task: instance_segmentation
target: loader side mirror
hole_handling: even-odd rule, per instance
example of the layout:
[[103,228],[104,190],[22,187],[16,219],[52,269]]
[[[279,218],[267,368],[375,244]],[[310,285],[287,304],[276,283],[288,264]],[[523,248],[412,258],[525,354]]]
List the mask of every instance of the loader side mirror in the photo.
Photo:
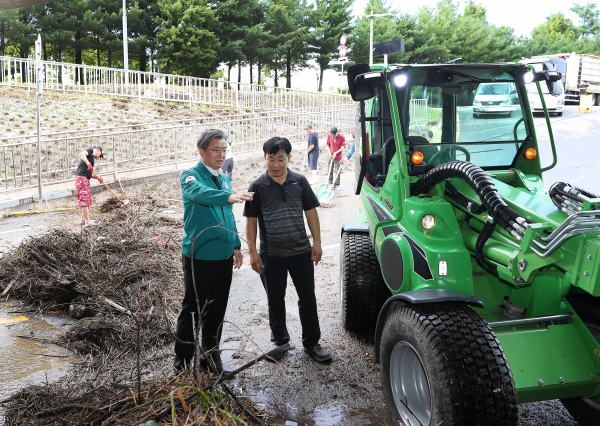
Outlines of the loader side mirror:
[[544,71],[534,72],[528,71],[523,75],[523,79],[524,83],[528,84],[534,82],[538,82],[545,81],[547,85],[550,94],[554,96],[559,96],[562,92],[561,86],[559,82],[562,78],[562,74],[559,72],[554,70],[552,64],[548,62],[543,62]]
[[546,81],[548,89],[551,95],[556,96],[560,96],[562,92],[562,88],[559,82],[562,78],[562,74],[559,72],[554,70],[553,64],[549,62],[544,62],[543,65],[544,72],[546,75]]
[[348,68],[347,72],[348,84],[351,96],[354,101],[363,101],[371,99],[375,96],[375,89],[378,83],[380,83],[385,77],[383,72],[372,72],[368,64],[357,64]]

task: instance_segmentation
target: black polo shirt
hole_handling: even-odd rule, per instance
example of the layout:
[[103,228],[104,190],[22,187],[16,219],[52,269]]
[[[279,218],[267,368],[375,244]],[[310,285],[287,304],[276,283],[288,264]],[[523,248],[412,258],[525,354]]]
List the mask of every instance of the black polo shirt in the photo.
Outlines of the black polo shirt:
[[321,205],[305,177],[288,169],[288,174],[285,182],[281,185],[276,182],[266,173],[251,183],[248,192],[254,192],[253,200],[245,202],[244,216],[258,218],[260,241],[260,253],[276,257],[289,257],[305,253],[311,250],[311,245],[306,232],[303,213]]

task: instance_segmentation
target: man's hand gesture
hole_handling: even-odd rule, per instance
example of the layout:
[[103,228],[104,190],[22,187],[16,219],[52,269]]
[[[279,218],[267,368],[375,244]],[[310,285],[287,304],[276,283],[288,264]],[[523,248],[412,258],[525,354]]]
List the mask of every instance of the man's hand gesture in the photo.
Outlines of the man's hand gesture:
[[228,203],[233,204],[238,203],[242,203],[248,201],[252,201],[254,192],[241,192],[239,193],[230,195],[227,200]]

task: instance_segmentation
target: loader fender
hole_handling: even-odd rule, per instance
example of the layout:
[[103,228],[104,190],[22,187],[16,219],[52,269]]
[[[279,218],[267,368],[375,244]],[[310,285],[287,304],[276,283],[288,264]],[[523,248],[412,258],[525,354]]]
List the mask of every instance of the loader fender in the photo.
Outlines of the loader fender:
[[347,223],[342,226],[341,235],[342,237],[345,232],[351,232],[364,233],[368,234],[369,232],[368,224],[366,223]]
[[477,305],[483,307],[483,302],[474,296],[464,292],[454,290],[442,289],[424,289],[422,290],[409,291],[394,295],[387,300],[381,309],[378,318],[375,332],[374,345],[376,362],[379,363],[380,359],[380,343],[383,330],[389,310],[397,300],[406,304],[419,304],[454,301],[455,302],[464,302],[470,305]]

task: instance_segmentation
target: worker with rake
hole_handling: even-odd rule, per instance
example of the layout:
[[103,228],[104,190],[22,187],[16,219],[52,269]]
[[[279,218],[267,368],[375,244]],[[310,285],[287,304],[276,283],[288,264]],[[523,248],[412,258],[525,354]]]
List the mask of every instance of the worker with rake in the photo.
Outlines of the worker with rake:
[[252,193],[246,192],[232,194],[230,181],[221,169],[224,165],[227,151],[227,135],[220,130],[211,129],[202,133],[197,140],[197,147],[201,158],[197,165],[183,172],[180,179],[184,209],[184,233],[182,247],[182,264],[184,272],[185,293],[177,323],[174,367],[178,371],[191,367],[194,354],[194,331],[200,316],[201,338],[200,346],[202,354],[199,365],[206,370],[229,371],[222,363],[218,351],[214,350],[219,344],[223,320],[225,315],[232,278],[233,268],[239,269],[242,265],[243,257],[240,250],[241,244],[237,232],[232,205],[252,200]]
[[90,185],[90,179],[93,177],[97,179],[100,183],[103,183],[103,179],[93,173],[94,171],[95,159],[99,158],[103,158],[103,153],[100,145],[96,145],[91,148],[84,150],[79,154],[80,160],[78,164],[77,172],[75,180],[75,185],[78,202],[78,206],[82,208],[81,224],[87,227],[96,225],[96,221],[90,220],[89,211],[92,201]]

